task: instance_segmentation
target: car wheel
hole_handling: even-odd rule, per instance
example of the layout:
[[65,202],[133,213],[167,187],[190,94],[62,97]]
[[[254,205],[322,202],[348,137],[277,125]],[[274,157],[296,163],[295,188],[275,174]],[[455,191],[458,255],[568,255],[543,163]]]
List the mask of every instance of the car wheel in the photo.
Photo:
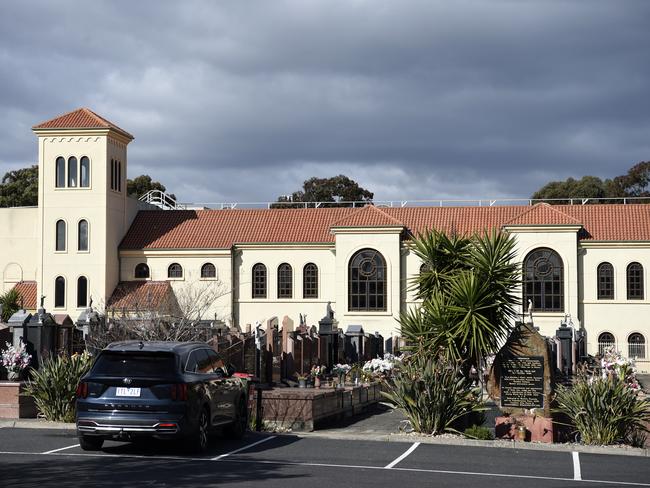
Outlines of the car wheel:
[[203,408],[200,413],[196,429],[192,435],[186,440],[186,446],[188,451],[192,453],[203,453],[207,451],[209,440],[209,416],[207,408]]
[[101,449],[103,445],[104,439],[100,437],[85,436],[81,435],[83,436],[79,436],[79,444],[82,450],[89,451],[97,451]]
[[248,427],[248,412],[245,401],[242,399],[239,403],[237,415],[234,422],[232,424],[225,428],[224,432],[227,437],[233,439],[241,439],[244,435]]

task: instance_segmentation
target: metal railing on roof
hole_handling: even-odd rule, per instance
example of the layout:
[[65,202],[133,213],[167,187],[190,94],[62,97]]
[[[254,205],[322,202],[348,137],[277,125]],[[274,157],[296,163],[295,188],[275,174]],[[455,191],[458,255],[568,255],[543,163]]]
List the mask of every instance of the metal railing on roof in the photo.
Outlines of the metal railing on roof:
[[150,190],[139,198],[140,201],[156,206],[164,210],[183,210],[186,208],[184,204],[179,204],[172,196],[159,190]]
[[548,199],[512,198],[478,199],[449,199],[405,200],[375,200],[371,202],[365,201],[310,202],[295,202],[291,201],[271,202],[231,202],[187,203],[179,204],[183,209],[190,208],[200,208],[226,210],[235,209],[290,208],[323,208],[338,207],[359,208],[371,204],[377,207],[394,208],[434,206],[443,207],[467,207],[471,206],[480,207],[506,206],[531,206],[537,203],[564,204],[569,205],[582,205],[603,203],[620,204],[627,204],[650,203],[650,197],[587,198],[576,198],[563,199],[558,198]]

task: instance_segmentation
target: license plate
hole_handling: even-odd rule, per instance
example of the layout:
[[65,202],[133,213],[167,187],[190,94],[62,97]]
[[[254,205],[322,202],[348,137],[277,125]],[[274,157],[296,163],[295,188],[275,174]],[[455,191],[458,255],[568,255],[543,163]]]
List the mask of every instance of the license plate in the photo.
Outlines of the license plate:
[[135,388],[117,387],[116,392],[116,396],[121,397],[139,397],[141,392],[141,388]]

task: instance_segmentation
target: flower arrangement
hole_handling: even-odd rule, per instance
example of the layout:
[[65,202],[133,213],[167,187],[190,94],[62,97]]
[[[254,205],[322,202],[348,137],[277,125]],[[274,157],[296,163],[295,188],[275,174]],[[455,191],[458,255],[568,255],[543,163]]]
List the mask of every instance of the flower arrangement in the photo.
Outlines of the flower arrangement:
[[10,379],[12,379],[19,376],[20,372],[29,366],[31,359],[31,355],[27,353],[24,343],[21,340],[17,348],[8,342],[5,343],[6,348],[2,353],[2,365],[5,367],[9,374]]
[[352,368],[350,365],[337,363],[337,364],[333,366],[332,371],[335,374],[339,376],[344,376],[348,374],[351,370]]
[[366,362],[363,366],[363,372],[368,375],[377,376],[388,376],[402,361],[404,356],[395,356],[387,352],[382,359],[378,357]]
[[310,374],[313,378],[320,378],[325,375],[326,370],[325,366],[314,365],[311,369]]
[[623,357],[622,354],[613,347],[611,347],[604,350],[601,360],[601,374],[603,378],[614,376],[624,379],[626,385],[631,389],[636,392],[640,391],[641,388],[636,377],[635,361],[634,360]]

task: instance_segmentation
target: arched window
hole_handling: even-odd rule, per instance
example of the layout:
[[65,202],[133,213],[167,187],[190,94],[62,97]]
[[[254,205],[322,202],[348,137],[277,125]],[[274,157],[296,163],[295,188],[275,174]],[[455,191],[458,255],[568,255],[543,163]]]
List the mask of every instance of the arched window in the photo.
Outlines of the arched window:
[[645,339],[643,335],[639,333],[632,333],[628,338],[628,357],[630,358],[645,359],[646,356],[645,351]]
[[318,267],[313,263],[309,263],[304,266],[303,271],[303,298],[307,299],[310,298],[318,298]]
[[252,298],[267,298],[267,271],[265,265],[261,263],[258,263],[253,266],[252,271]]
[[79,308],[87,306],[88,301],[87,296],[88,298],[88,281],[86,277],[82,276],[78,278],[77,285],[77,307]]
[[527,310],[529,300],[532,301],[533,310],[549,312],[562,312],[564,308],[564,286],[563,263],[559,255],[551,249],[545,248],[539,248],[528,254],[524,261],[523,278],[523,302]]
[[60,276],[55,279],[55,305],[54,303],[55,308],[65,308],[65,278]]
[[56,187],[61,188],[65,187],[65,159],[62,157],[58,157],[56,160]]
[[90,162],[88,157],[85,156],[80,159],[80,170],[81,174],[80,181],[80,186],[86,188],[90,186]]
[[615,347],[615,339],[612,333],[606,332],[602,332],[598,337],[598,354],[603,355],[607,349]]
[[643,266],[637,262],[633,262],[628,265],[627,270],[627,299],[632,300],[644,298],[643,269]]
[[56,251],[66,251],[66,223],[62,220],[58,220],[56,224],[56,248],[55,246]]
[[277,284],[277,294],[278,298],[292,298],[292,268],[288,263],[283,263],[278,267]]
[[150,276],[150,271],[148,265],[145,263],[139,263],[135,268],[135,278],[144,279],[149,278]]
[[614,273],[613,266],[607,262],[602,262],[597,269],[597,299],[614,299]]
[[68,187],[77,187],[77,161],[76,157],[70,157],[68,160]]
[[183,276],[183,270],[181,265],[177,263],[172,263],[168,268],[168,278],[182,278]]
[[88,222],[85,220],[80,220],[78,226],[78,251],[89,251],[89,233]]
[[201,278],[216,278],[216,270],[215,266],[211,263],[205,263],[201,268]]
[[349,311],[386,311],[387,295],[386,262],[382,255],[378,251],[371,249],[365,249],[356,253],[351,259],[349,265],[348,287],[349,307]]

